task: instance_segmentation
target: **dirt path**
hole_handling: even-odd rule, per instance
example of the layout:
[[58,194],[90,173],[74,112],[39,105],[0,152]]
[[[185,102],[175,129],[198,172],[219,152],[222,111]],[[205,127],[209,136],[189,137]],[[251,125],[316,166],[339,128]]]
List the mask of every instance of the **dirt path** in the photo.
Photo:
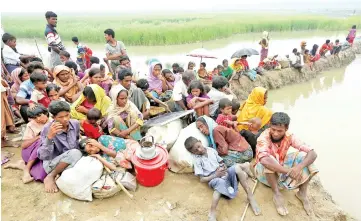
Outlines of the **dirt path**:
[[[35,182],[24,185],[21,181],[22,171],[2,168],[2,206],[1,210],[2,220],[11,221],[67,221],[71,220],[84,221],[110,221],[114,220],[129,221],[201,221],[206,220],[212,196],[212,190],[205,184],[200,183],[198,178],[191,174],[175,174],[167,171],[165,180],[158,187],[148,188],[140,186],[134,194],[134,200],[131,200],[122,192],[112,198],[101,200],[96,199],[91,202],[83,202],[71,199],[62,193],[52,194],[45,194],[43,184]],[[269,221],[276,220],[304,221],[309,220],[333,220],[338,221],[353,220],[346,215],[333,202],[330,196],[324,191],[319,182],[312,182],[310,193],[310,200],[315,210],[315,216],[311,217],[307,216],[303,209],[301,204],[296,198],[293,191],[283,192],[285,197],[290,214],[283,219],[279,216],[273,206],[271,190],[259,183],[255,195],[257,200],[261,207],[263,214],[256,218],[249,209],[245,220],[265,220]],[[245,192],[241,189],[236,199],[230,201],[221,199],[218,209],[218,221],[235,221],[240,219],[246,204]],[[21,158],[20,149],[10,148],[3,148],[1,152],[8,151],[16,154],[11,158],[11,162],[15,162]],[[167,202],[177,206],[172,211],[167,207]],[[251,180],[249,185],[254,185]]]

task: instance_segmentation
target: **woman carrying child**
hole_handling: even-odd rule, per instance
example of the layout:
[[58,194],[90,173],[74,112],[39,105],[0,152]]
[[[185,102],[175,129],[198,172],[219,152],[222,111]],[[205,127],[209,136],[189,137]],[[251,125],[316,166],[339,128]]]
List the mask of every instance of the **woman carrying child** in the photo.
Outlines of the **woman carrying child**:
[[32,108],[28,108],[27,112],[27,116],[32,119],[27,125],[23,137],[23,143],[21,144],[22,152],[22,160],[21,160],[15,164],[9,164],[4,168],[22,169],[24,173],[22,179],[25,184],[30,182],[34,180],[43,181],[47,174],[44,170],[42,161],[38,159],[37,152],[41,144],[40,138],[40,134],[45,124],[49,122],[48,111],[44,106],[38,104]]
[[228,168],[236,163],[241,163],[250,162],[253,157],[253,152],[251,147],[249,143],[237,132],[233,129],[218,125],[213,119],[206,116],[202,116],[197,119],[196,124],[197,128],[207,137],[212,148],[216,149],[219,154],[223,159]]
[[169,100],[172,96],[172,90],[168,88],[167,80],[163,77],[162,73],[162,65],[159,61],[155,60],[152,60],[149,64],[149,74],[148,78],[149,88],[150,92],[154,97],[163,101],[165,101]]
[[104,116],[106,112],[111,103],[111,101],[109,97],[107,97],[103,88],[96,84],[90,84],[84,88],[84,90],[82,94],[71,106],[71,117],[74,119],[82,120],[86,118],[86,115],[90,109],[95,108],[99,109]]
[[75,75],[74,70],[69,68],[69,67],[63,65],[59,65],[54,68],[53,74],[54,78],[54,83],[60,87],[62,89],[58,92],[60,97],[64,97],[67,102],[72,103],[78,99],[82,92],[83,87],[81,83],[79,82],[77,77]]
[[138,109],[132,102],[128,100],[128,92],[126,89],[118,88],[118,89],[112,98],[112,105],[108,108],[107,112],[106,123],[107,123],[109,132],[111,135],[127,139],[133,139],[139,141],[142,137],[140,133],[140,128],[143,124],[143,117],[141,113]]
[[195,110],[197,117],[203,116],[204,115],[209,116],[209,105],[213,103],[213,102],[204,91],[204,86],[200,81],[196,80],[197,81],[192,81],[188,89],[188,95],[186,98],[188,108],[193,109]]

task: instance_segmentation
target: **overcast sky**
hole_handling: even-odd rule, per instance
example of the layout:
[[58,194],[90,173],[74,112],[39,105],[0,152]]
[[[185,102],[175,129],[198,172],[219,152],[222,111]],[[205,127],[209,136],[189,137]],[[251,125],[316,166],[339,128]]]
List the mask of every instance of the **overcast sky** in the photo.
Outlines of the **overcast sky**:
[[43,12],[48,10],[68,12],[81,11],[103,12],[110,11],[173,11],[195,11],[224,10],[237,8],[238,9],[245,9],[249,7],[261,6],[266,4],[270,4],[275,7],[281,9],[287,6],[289,7],[293,5],[297,8],[299,4],[310,8],[320,7],[322,6],[326,7],[335,3],[340,7],[348,3],[347,5],[358,7],[361,5],[356,3],[361,0],[343,0],[341,4],[337,3],[339,0],[251,0],[247,1],[235,0],[180,0],[176,1],[172,0],[121,0],[101,0],[93,1],[97,3],[92,5],[91,1],[77,0],[62,0],[58,1],[50,0],[35,0],[31,1],[27,0],[15,0],[14,5],[10,2],[4,5],[3,0],[0,9],[1,12]]

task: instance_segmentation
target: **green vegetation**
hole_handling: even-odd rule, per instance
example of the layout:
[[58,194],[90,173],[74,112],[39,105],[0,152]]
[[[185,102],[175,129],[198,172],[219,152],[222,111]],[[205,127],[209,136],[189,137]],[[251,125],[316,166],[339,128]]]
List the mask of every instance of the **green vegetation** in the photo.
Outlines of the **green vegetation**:
[[[293,16],[287,15],[234,13],[232,14],[215,14],[160,16],[146,15],[142,17],[118,16],[93,16],[89,15],[81,16],[66,16],[58,15],[58,30],[63,41],[70,41],[72,36],[78,36],[81,41],[97,43],[104,43],[104,38],[103,31],[108,28],[114,29],[116,34],[116,38],[123,41],[127,45],[165,45],[191,43],[228,37],[235,34],[254,32],[262,32],[266,30],[270,32],[281,31],[318,30],[343,30],[348,31],[352,25],[361,25],[361,16],[354,16],[346,19],[312,15],[297,15]],[[43,16],[16,16],[6,15],[2,17],[4,30],[20,38],[44,38],[44,30],[46,21]]]

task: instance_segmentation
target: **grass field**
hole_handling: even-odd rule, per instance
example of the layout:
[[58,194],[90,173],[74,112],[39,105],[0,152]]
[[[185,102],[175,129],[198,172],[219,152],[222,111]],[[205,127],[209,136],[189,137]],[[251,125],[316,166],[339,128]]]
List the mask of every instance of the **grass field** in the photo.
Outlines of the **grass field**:
[[[79,16],[70,15],[66,16],[58,15],[58,31],[64,41],[70,41],[72,36],[78,36],[81,41],[97,43],[104,43],[104,38],[103,31],[108,28],[114,29],[116,34],[116,38],[123,41],[127,45],[163,45],[180,44],[211,40],[228,37],[234,34],[269,31],[322,30],[343,30],[348,31],[352,25],[361,25],[361,16],[354,16],[346,19],[312,15],[288,15],[237,13],[230,14],[214,14],[161,16],[149,15],[141,17],[139,15],[134,17],[117,15],[113,16],[93,16],[89,15]],[[45,18],[43,16],[19,16],[3,15],[2,20],[3,26],[5,30],[19,38],[31,38],[35,37],[44,38]]]

